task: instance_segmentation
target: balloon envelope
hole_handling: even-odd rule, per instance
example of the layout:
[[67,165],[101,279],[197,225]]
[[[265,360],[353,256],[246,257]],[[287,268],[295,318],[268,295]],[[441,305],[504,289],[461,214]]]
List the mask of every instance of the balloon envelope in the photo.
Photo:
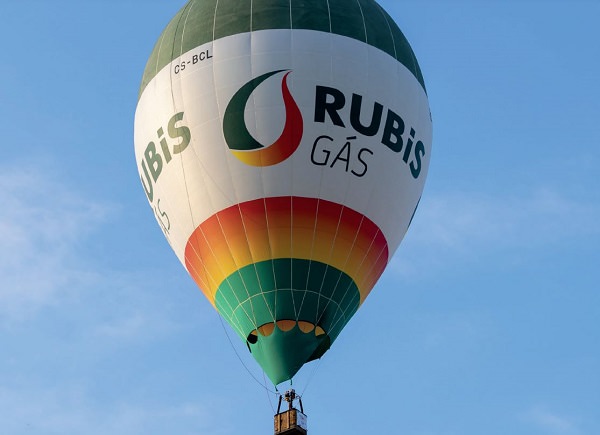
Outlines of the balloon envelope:
[[388,14],[373,0],[253,0],[190,0],[165,28],[151,55],[143,77],[135,118],[135,150],[141,181],[151,207],[171,247],[209,301],[239,335],[274,384],[291,379],[304,363],[323,356],[371,291],[406,232],[420,200],[431,155],[432,128],[427,96],[420,69],[408,42]]

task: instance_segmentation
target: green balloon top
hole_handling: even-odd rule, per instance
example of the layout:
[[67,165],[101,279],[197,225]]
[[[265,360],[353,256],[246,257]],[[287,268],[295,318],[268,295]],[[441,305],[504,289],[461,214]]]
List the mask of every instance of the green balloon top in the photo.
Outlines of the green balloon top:
[[421,71],[415,56],[406,38],[392,19],[375,0],[254,0],[250,1],[230,0],[190,0],[177,14],[163,31],[150,56],[145,69],[140,89],[140,94],[159,71],[179,56],[201,45],[227,36],[254,31],[273,29],[302,29],[326,32],[348,37],[364,42],[389,54],[409,69],[425,90],[425,86]]

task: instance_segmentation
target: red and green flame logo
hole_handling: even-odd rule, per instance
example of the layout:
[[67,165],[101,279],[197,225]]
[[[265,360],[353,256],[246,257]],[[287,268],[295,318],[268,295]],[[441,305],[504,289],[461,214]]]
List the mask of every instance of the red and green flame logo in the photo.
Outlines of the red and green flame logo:
[[[303,121],[300,109],[290,93],[287,83],[287,78],[290,73],[290,70],[276,70],[262,75],[251,80],[236,92],[226,108],[223,120],[223,128],[225,140],[232,153],[240,160],[248,165],[261,167],[274,165],[284,161],[292,155],[299,146],[303,133]],[[251,95],[258,86],[269,78],[284,71],[288,71],[283,77],[281,86],[286,115],[286,119],[283,131],[280,136],[273,144],[266,146],[258,142],[249,132],[245,122],[244,115],[245,107]]]

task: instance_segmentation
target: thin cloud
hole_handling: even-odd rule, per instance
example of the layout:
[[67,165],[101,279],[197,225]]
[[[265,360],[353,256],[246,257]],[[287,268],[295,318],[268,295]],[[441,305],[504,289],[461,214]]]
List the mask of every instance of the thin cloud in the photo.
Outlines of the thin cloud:
[[22,319],[43,306],[55,303],[60,294],[71,288],[77,288],[92,280],[94,273],[77,262],[77,254],[81,239],[97,228],[107,217],[111,208],[106,204],[87,199],[67,185],[45,176],[35,169],[3,168],[0,172],[0,261],[0,274],[2,281],[0,288],[0,319],[11,320]]
[[600,209],[598,205],[583,203],[568,197],[556,191],[545,189],[518,196],[493,197],[479,194],[453,193],[426,198],[415,219],[413,240],[419,242],[460,251],[466,247],[493,243],[505,246],[540,245],[569,237],[577,236],[596,235],[600,233]]
[[[178,319],[173,312],[174,305],[167,293],[156,287],[162,287],[153,270],[103,270],[93,259],[93,237],[118,219],[118,205],[88,197],[85,193],[35,168],[6,168],[0,169],[0,281],[0,327],[8,327],[42,319],[37,317],[42,309],[50,307],[55,314],[63,309],[62,318],[79,324],[72,335],[78,334],[87,341],[91,337],[112,344],[163,337],[185,327],[185,320]],[[184,273],[179,273],[172,281],[180,278],[187,284]]]
[[580,202],[556,191],[545,189],[531,192],[523,195],[498,197],[473,193],[452,192],[445,194],[431,195],[424,199],[407,234],[405,243],[409,243],[419,249],[441,249],[459,253],[466,253],[474,248],[492,250],[496,247],[537,247],[574,237],[596,236],[600,234],[600,205]]
[[143,313],[136,312],[127,317],[116,319],[109,323],[108,322],[97,326],[96,331],[95,331],[98,336],[114,339],[129,339],[133,337],[139,337],[140,333],[145,330],[146,326],[150,323],[146,319]]
[[575,423],[571,418],[550,411],[540,406],[535,406],[524,415],[524,419],[538,427],[545,430],[549,433],[563,435],[575,435],[579,433]]
[[218,415],[225,402],[214,397],[208,403],[180,401],[174,401],[167,405],[160,403],[151,403],[146,399],[129,402],[121,401],[98,404],[82,387],[64,386],[54,389],[28,388],[22,385],[20,389],[12,389],[0,388],[0,405],[3,410],[0,416],[0,426],[4,433],[9,433],[14,435],[36,433],[82,434],[90,435],[101,434],[147,435],[169,433],[191,434],[200,433],[210,435],[225,435],[232,432]]
[[[149,304],[147,306],[129,313],[125,312],[120,312],[113,315],[111,319],[97,322],[91,333],[98,339],[104,339],[114,343],[133,341],[140,342],[144,340],[151,340],[184,330],[183,321],[178,322],[171,318],[168,312],[158,311],[156,306]],[[130,294],[123,294],[123,300],[141,300],[143,297]]]
[[398,254],[392,262],[391,269],[405,276],[417,275],[420,267],[419,259],[425,258],[430,268],[435,261],[434,257],[444,258],[445,263],[450,258],[473,258],[500,250],[524,252],[578,239],[586,242],[600,234],[600,205],[582,202],[557,191],[541,189],[520,195],[504,196],[493,196],[476,193],[452,192],[444,194],[432,194],[424,198]]

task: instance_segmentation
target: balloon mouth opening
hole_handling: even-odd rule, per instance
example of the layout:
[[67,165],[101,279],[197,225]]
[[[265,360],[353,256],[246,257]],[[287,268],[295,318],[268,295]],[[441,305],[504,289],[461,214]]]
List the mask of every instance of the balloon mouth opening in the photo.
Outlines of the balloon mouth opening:
[[320,326],[307,321],[283,319],[273,322],[266,323],[255,329],[249,333],[246,340],[250,344],[256,344],[260,337],[268,337],[272,335],[276,328],[283,332],[287,332],[296,328],[305,334],[313,334],[317,337],[320,337],[326,334],[325,330]]
[[290,379],[300,370],[303,365],[313,360],[321,358],[331,345],[331,338],[321,326],[307,321],[285,319],[266,323],[250,332],[247,336],[246,343],[250,352],[274,385]]

